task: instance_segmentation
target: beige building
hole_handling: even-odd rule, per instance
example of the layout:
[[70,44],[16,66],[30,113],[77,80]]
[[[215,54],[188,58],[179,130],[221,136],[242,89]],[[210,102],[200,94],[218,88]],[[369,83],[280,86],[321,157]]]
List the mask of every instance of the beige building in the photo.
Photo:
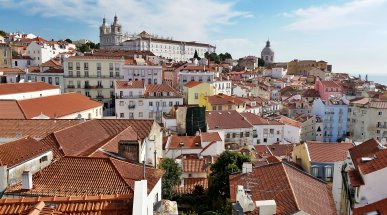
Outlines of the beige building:
[[307,75],[310,70],[314,68],[316,68],[327,71],[328,67],[327,62],[320,60],[321,61],[311,60],[299,60],[295,59],[295,60],[288,62],[287,67],[287,74],[289,75],[300,74]]
[[12,66],[12,48],[8,45],[4,43],[0,43],[0,68],[11,68]]
[[122,67],[124,63],[124,59],[119,57],[97,56],[74,56],[66,59],[64,64],[65,92],[78,92],[93,99],[103,102],[104,106],[104,115],[113,115],[115,106],[114,97],[114,84],[116,80],[122,80],[123,76]]
[[348,109],[348,113],[347,130],[349,134],[349,138],[357,142],[362,142],[367,140],[371,138],[375,138],[379,141],[385,141],[387,137],[387,101],[383,101],[373,100],[369,98],[363,98],[359,99],[355,99],[350,102]]

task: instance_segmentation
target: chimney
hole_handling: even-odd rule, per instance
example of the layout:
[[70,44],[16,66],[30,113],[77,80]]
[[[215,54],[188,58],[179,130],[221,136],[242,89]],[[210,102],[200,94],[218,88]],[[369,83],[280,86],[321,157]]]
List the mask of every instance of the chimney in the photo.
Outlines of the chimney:
[[22,189],[24,189],[28,190],[32,189],[33,186],[32,181],[32,173],[29,171],[23,171],[22,176]]
[[133,214],[140,215],[146,215],[147,213],[147,180],[142,180],[140,181],[135,181],[134,188],[133,207]]
[[0,168],[0,193],[2,193],[8,185],[8,177],[7,166],[5,165],[1,165]]
[[253,200],[252,200],[250,195],[247,193],[242,185],[238,185],[237,188],[236,200],[240,205],[242,207],[244,214],[245,212],[254,211],[255,207]]
[[242,166],[242,173],[244,174],[253,172],[252,171],[252,163],[246,162],[244,162]]
[[267,215],[271,215],[276,214],[276,204],[275,200],[263,200],[261,201],[257,201],[255,202],[256,206],[259,210],[259,214]]

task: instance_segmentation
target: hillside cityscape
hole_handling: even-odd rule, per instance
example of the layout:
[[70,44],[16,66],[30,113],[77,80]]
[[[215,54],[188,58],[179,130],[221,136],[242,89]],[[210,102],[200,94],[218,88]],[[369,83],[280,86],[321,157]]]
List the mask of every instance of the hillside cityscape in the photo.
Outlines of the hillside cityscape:
[[[0,27],[0,214],[55,214],[212,215],[274,215],[380,215],[387,214],[387,87],[377,73],[337,71],[334,59],[322,59],[311,56],[300,59],[297,54],[285,61],[281,41],[268,37],[256,51],[243,53],[244,47],[221,46],[200,36],[186,38],[174,35],[173,24],[169,35],[159,33],[146,26],[135,33],[126,33],[128,21],[120,18],[120,13],[110,13],[105,16],[99,15],[97,24],[92,24],[98,34],[80,38],[67,31],[60,39],[40,36],[43,29],[37,28],[32,32],[14,31]],[[365,4],[368,0],[347,1],[345,6]],[[13,7],[11,1],[4,1],[4,9]],[[379,4],[385,1],[369,0]],[[242,14],[248,19],[252,14]],[[314,6],[312,12],[317,12],[318,8]],[[200,34],[192,29],[192,35]],[[155,21],[157,16],[148,16]],[[56,19],[43,14],[48,19]]]

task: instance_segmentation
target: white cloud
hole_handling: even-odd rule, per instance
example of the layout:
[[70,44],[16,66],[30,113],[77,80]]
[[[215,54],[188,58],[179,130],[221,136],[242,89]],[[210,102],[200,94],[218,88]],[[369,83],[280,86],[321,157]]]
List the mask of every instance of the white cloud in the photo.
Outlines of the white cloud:
[[344,27],[357,26],[355,27],[366,26],[371,26],[384,25],[387,15],[385,12],[387,0],[350,0],[343,4],[339,5],[331,5],[315,6],[307,8],[303,8],[290,12],[284,12],[283,16],[289,19],[295,19],[295,21],[288,25],[285,29],[292,30],[314,31],[338,29]]
[[234,10],[234,3],[229,1],[213,0],[113,0],[64,0],[27,0],[21,1],[13,0],[0,0],[1,6],[21,9],[28,14],[49,17],[60,17],[83,22],[96,28],[101,24],[104,14],[110,23],[116,12],[124,31],[131,33],[139,32],[143,30],[165,36],[172,36],[177,39],[198,40],[205,40],[211,32],[219,30],[219,26],[223,26],[233,24],[237,18],[249,18],[253,16],[250,12],[240,11]]

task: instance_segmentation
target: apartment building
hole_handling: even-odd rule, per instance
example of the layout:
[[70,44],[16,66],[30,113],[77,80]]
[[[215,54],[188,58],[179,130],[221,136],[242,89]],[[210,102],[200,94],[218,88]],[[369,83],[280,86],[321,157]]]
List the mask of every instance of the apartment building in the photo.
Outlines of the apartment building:
[[143,81],[145,85],[154,84],[161,84],[162,82],[162,66],[160,65],[155,65],[149,61],[144,60],[146,59],[141,58],[138,58],[134,59],[126,59],[122,69],[123,71],[124,80],[127,81],[139,81],[139,80]]
[[114,115],[115,102],[114,101],[114,84],[116,80],[123,80],[123,75],[122,68],[124,63],[124,59],[119,57],[99,56],[73,56],[66,59],[64,63],[65,92],[77,92],[104,103],[104,115]]

